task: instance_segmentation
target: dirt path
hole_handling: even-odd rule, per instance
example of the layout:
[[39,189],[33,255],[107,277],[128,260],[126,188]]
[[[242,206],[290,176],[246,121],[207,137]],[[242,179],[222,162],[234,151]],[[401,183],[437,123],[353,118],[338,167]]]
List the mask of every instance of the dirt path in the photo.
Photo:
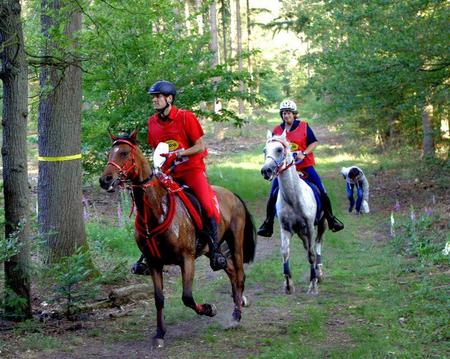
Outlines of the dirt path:
[[[155,310],[152,301],[135,303],[127,307],[108,312],[101,312],[69,327],[63,326],[46,329],[52,350],[19,352],[10,346],[5,357],[30,359],[35,358],[53,359],[76,358],[195,358],[245,358],[258,355],[262,349],[270,345],[272,338],[286,338],[287,346],[291,345],[292,320],[303,324],[302,334],[298,340],[299,345],[310,345],[321,348],[322,352],[332,351],[336,347],[351,347],[355,345],[346,328],[352,323],[359,320],[356,315],[350,317],[343,312],[356,303],[351,303],[356,292],[343,287],[336,278],[337,273],[330,273],[318,298],[306,295],[308,272],[303,250],[298,243],[292,245],[297,291],[289,297],[283,294],[278,228],[272,239],[259,238],[255,263],[247,267],[246,296],[251,300],[251,306],[244,309],[241,327],[231,330],[227,329],[233,308],[228,281],[222,273],[215,273],[210,270],[206,258],[200,258],[197,264],[194,296],[201,297],[213,287],[213,298],[206,298],[220,310],[215,318],[207,318],[198,316],[187,308],[178,309],[181,299],[179,293],[179,270],[173,266],[165,276],[166,309],[167,331],[164,349],[152,349],[151,338],[155,330]],[[363,229],[346,228],[346,237],[361,242],[363,246],[384,239],[386,229],[372,233],[370,229]],[[341,143],[342,137],[325,127],[315,126],[316,133],[320,133],[321,142],[333,147]],[[219,144],[209,143],[213,155],[219,157],[235,149],[238,145],[237,140],[228,140]],[[327,265],[332,269],[347,253],[335,245],[331,245],[326,254]],[[259,226],[264,216],[265,204],[264,199],[247,203]],[[317,338],[312,335],[306,335],[311,318],[322,322],[327,338]],[[246,142],[247,149],[264,141],[260,136],[252,136]],[[392,179],[387,176],[381,182],[375,182],[374,188],[381,193],[387,189],[382,185]],[[386,205],[384,200],[373,202],[374,210],[382,210]],[[326,317],[319,311],[324,302],[328,310]],[[328,178],[338,179],[338,172],[326,173]],[[52,345],[51,338],[57,338],[56,345]],[[263,276],[263,282],[252,279]],[[253,133],[266,133],[264,129]],[[265,274],[272,267],[276,269]]]

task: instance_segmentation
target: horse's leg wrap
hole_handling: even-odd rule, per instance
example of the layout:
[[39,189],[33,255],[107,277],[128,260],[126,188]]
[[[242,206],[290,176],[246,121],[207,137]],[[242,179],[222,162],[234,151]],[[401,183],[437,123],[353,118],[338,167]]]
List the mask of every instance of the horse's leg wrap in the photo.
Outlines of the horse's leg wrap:
[[283,271],[284,275],[288,276],[289,278],[293,278],[292,277],[289,264],[289,260],[288,259],[285,263],[284,261],[283,267]]
[[233,320],[234,320],[238,322],[241,320],[241,310],[237,308],[235,308],[232,314],[232,316]]
[[316,277],[317,279],[316,269],[313,263],[312,265],[311,263],[310,268],[310,281],[313,281]]

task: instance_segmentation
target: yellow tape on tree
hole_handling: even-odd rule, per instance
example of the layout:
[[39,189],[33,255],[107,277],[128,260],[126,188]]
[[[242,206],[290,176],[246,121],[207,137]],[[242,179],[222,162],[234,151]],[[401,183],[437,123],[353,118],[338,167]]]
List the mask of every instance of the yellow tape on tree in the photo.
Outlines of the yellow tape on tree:
[[43,156],[38,156],[38,160],[41,161],[56,162],[72,160],[77,159],[81,159],[82,156],[81,153],[79,154],[72,155],[66,156],[51,157]]

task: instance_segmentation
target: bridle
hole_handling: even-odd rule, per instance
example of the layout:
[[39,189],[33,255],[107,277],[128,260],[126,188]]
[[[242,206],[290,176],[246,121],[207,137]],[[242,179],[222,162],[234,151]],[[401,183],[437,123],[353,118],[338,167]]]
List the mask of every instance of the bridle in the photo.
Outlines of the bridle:
[[278,160],[274,157],[270,155],[266,155],[265,157],[268,158],[274,162],[276,166],[275,176],[277,176],[286,170],[293,165],[294,165],[295,161],[293,159],[288,165],[287,160],[287,151],[288,145],[284,142],[280,140],[272,138],[268,140],[267,140],[266,144],[272,142],[276,142],[280,143],[283,147],[283,155],[281,159],[282,160]]
[[[117,139],[112,143],[112,148],[119,144],[123,143],[129,145],[131,149],[128,160],[121,166],[116,162],[111,160],[108,161],[107,165],[111,165],[119,170],[119,177],[116,179],[122,184],[128,180],[132,181],[137,176],[138,172],[138,168],[136,165],[135,157],[136,149],[136,145],[130,141],[126,139]],[[143,185],[150,181],[153,176],[153,171],[147,179],[146,179],[141,182],[136,185]]]

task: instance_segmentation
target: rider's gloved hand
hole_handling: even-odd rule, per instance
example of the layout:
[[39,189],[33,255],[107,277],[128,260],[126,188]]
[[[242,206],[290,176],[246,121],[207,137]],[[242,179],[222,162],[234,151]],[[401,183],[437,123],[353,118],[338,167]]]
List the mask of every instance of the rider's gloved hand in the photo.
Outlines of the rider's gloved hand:
[[176,152],[171,152],[167,153],[162,153],[161,156],[166,158],[166,162],[165,160],[164,165],[168,166],[172,164],[177,158],[178,157]]
[[171,171],[174,164],[176,160],[177,160],[180,158],[179,153],[180,155],[180,151],[171,151],[173,152],[165,153],[161,154],[161,156],[166,158],[166,160],[163,165],[161,169],[165,172]]

